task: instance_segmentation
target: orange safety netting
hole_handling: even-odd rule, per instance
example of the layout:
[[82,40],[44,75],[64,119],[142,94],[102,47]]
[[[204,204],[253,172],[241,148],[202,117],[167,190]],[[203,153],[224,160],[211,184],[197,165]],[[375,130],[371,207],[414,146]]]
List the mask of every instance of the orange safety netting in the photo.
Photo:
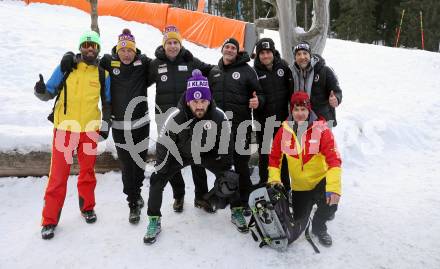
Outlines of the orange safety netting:
[[[197,44],[211,48],[220,47],[225,40],[230,37],[236,38],[240,43],[240,47],[243,48],[246,22],[215,16],[209,14],[177,8],[172,8],[167,4],[159,4],[140,2],[135,2],[120,0],[98,0],[98,14],[102,16],[105,15],[113,16],[132,21],[149,24],[163,31],[166,25],[175,25],[179,30],[184,38]],[[62,5],[74,7],[84,11],[90,13],[90,3],[86,0],[25,0],[26,3],[45,3],[57,5]]]

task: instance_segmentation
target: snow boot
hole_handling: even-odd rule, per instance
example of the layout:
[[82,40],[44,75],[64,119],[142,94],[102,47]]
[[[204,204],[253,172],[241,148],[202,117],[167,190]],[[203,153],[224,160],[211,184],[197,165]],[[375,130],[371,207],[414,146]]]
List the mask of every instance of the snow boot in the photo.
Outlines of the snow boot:
[[332,237],[326,232],[328,231],[313,231],[312,229],[312,232],[318,239],[321,245],[325,246],[326,247],[330,247],[332,244]]
[[147,229],[147,231],[143,239],[144,243],[147,244],[153,244],[156,240],[157,235],[160,233],[161,229],[161,220],[159,216],[149,216],[149,223]]
[[43,226],[42,230],[41,231],[42,239],[48,240],[54,237],[54,232],[56,225],[54,225],[50,224],[52,225],[47,225]]
[[249,227],[248,229],[247,223],[243,215],[243,207],[233,207],[235,208],[231,208],[231,221],[237,228],[241,233],[245,233],[249,232]]
[[138,200],[136,202],[138,206],[140,209],[144,207],[144,201],[142,197],[143,196],[139,196]]
[[173,204],[173,208],[174,212],[181,213],[183,210],[184,203],[184,199],[183,197],[181,198],[176,198]]
[[86,211],[82,211],[81,214],[84,218],[86,222],[86,223],[90,224],[96,222],[97,218],[96,214],[95,214],[94,210],[88,210]]
[[129,206],[130,210],[129,217],[129,223],[133,224],[137,224],[140,220],[141,210],[139,204],[139,203],[135,202],[137,203],[130,203]]
[[203,199],[199,199],[195,198],[194,202],[194,206],[197,208],[203,209],[205,211],[212,214],[216,212],[216,208],[207,201]]

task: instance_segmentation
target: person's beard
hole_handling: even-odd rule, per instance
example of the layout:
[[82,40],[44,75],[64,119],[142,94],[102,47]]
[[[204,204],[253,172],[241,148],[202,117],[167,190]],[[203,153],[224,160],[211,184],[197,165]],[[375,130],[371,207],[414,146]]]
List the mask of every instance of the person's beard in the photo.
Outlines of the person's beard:
[[197,110],[193,111],[194,116],[199,119],[203,118],[205,116],[206,112],[205,110],[201,109],[195,109]]
[[97,60],[97,55],[99,54],[95,53],[91,53],[94,55],[90,55],[89,53],[85,54],[82,53],[82,59],[85,63],[89,65],[93,65],[96,64]]

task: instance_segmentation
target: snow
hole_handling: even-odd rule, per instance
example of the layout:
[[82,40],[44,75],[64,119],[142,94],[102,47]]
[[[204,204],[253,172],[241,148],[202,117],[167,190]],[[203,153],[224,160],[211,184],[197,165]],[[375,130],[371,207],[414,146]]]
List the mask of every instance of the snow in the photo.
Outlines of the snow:
[[[76,176],[69,178],[67,195],[61,219],[54,239],[46,241],[40,239],[40,222],[46,178],[0,178],[0,268],[172,268],[363,268],[440,268],[440,182],[438,178],[440,171],[437,159],[440,148],[440,98],[437,79],[440,71],[440,57],[438,53],[400,49],[329,39],[323,55],[327,62],[337,73],[344,95],[343,102],[338,109],[338,125],[334,130],[343,159],[343,196],[335,220],[329,223],[329,231],[335,242],[331,248],[320,247],[321,254],[316,254],[303,237],[291,245],[286,253],[279,253],[268,248],[260,249],[249,234],[244,235],[237,232],[230,222],[229,210],[222,210],[211,216],[193,207],[193,183],[187,179],[185,209],[180,215],[172,212],[172,191],[168,186],[164,192],[162,231],[156,244],[149,246],[143,245],[142,238],[147,226],[146,209],[143,209],[141,221],[138,225],[130,225],[127,220],[128,210],[122,190],[121,174],[114,172],[98,175],[96,193],[98,221],[92,225],[86,224],[80,216],[77,206]],[[90,16],[73,8],[40,4],[25,5],[22,1],[0,1],[0,32],[5,41],[0,48],[0,62],[4,65],[0,70],[0,151],[14,151],[25,152],[50,149],[51,137],[51,126],[46,117],[52,107],[52,102],[44,103],[33,96],[33,86],[40,72],[47,79],[66,50],[76,50],[79,35],[89,27]],[[108,52],[115,43],[117,35],[126,27],[131,29],[141,50],[153,58],[155,48],[161,43],[161,33],[151,26],[109,17],[100,17],[99,22],[103,36],[102,52]],[[184,45],[197,57],[209,63],[217,63],[220,56],[219,49],[206,49],[185,41]],[[266,31],[264,36],[273,37],[279,49],[279,39],[276,32]],[[111,142],[100,144],[101,150],[115,150]],[[148,179],[143,190],[144,199],[148,199]],[[190,169],[184,168],[184,178],[191,178]],[[150,87],[150,101],[154,100],[155,87]],[[153,168],[148,166],[147,176]]]

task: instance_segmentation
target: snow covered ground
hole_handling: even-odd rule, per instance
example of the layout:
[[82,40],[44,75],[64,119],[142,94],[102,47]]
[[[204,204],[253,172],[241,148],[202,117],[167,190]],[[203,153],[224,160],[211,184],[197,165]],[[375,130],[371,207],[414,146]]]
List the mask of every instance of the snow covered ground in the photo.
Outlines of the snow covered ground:
[[[198,268],[440,268],[440,182],[438,178],[440,171],[437,159],[440,148],[440,96],[438,92],[438,75],[440,71],[440,55],[436,53],[391,48],[330,39],[323,55],[327,62],[337,72],[344,95],[343,103],[338,109],[338,127],[334,130],[343,158],[343,196],[336,218],[329,225],[329,231],[334,239],[334,246],[328,249],[321,247],[321,254],[316,254],[303,237],[291,245],[286,253],[278,253],[270,249],[260,249],[249,235],[238,234],[229,221],[229,209],[209,215],[193,207],[193,183],[188,179],[185,211],[181,214],[173,213],[171,189],[167,187],[164,197],[162,231],[156,244],[150,247],[143,244],[142,239],[147,224],[145,208],[139,225],[130,225],[127,220],[128,213],[119,172],[99,175],[96,191],[98,223],[87,225],[80,216],[77,206],[76,180],[73,176],[69,181],[67,197],[55,238],[49,241],[41,240],[39,224],[46,178],[0,178],[0,268]],[[89,27],[89,15],[71,8],[41,4],[26,5],[19,1],[0,1],[0,33],[4,41],[0,49],[0,122],[0,151],[12,151],[49,150],[51,127],[46,118],[53,104],[41,102],[33,96],[33,86],[40,72],[47,79],[66,50],[76,50],[80,34]],[[161,33],[153,27],[110,17],[99,17],[103,42],[102,51],[107,52],[116,44],[117,36],[123,28],[129,27],[135,36],[139,48],[152,58],[155,49],[161,42]],[[201,59],[216,64],[221,54],[218,49],[206,49],[184,41],[185,46]],[[265,35],[274,38],[279,45],[277,33],[267,31]],[[113,144],[101,144],[101,149],[112,150]],[[148,197],[148,180],[142,196]],[[150,87],[151,102],[156,88]],[[185,178],[191,178],[189,170],[185,168]]]

